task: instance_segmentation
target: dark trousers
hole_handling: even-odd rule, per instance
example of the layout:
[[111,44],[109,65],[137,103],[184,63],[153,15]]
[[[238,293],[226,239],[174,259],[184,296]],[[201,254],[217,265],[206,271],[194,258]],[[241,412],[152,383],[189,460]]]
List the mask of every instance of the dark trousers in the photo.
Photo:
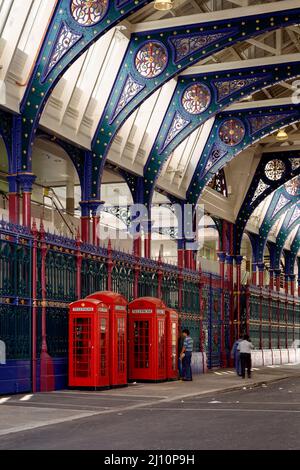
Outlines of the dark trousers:
[[251,354],[249,353],[242,353],[240,354],[241,366],[241,374],[244,379],[245,377],[245,371],[247,368],[247,372],[249,379],[251,376]]
[[186,380],[192,380],[192,372],[191,365],[192,353],[190,352],[185,352],[185,356],[183,359],[182,365],[183,371],[183,378]]

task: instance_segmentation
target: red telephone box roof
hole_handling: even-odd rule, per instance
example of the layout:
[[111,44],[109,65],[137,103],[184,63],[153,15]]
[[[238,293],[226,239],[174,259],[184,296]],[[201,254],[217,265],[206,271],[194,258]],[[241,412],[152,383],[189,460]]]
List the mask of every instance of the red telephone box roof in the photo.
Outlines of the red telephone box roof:
[[101,292],[97,292],[88,296],[87,299],[95,299],[100,300],[106,304],[107,305],[123,305],[127,306],[128,302],[127,301],[121,294],[109,291],[105,291]]
[[167,309],[163,301],[159,299],[150,297],[142,297],[144,298],[140,298],[136,299],[129,304],[129,308],[137,307],[141,307],[147,305],[152,307],[153,308]]
[[74,307],[75,309],[76,307],[84,309],[86,307],[93,307],[93,309],[96,307],[104,307],[108,309],[108,305],[102,301],[97,299],[86,299],[88,298],[77,301],[76,301],[70,304],[70,309],[74,311]]

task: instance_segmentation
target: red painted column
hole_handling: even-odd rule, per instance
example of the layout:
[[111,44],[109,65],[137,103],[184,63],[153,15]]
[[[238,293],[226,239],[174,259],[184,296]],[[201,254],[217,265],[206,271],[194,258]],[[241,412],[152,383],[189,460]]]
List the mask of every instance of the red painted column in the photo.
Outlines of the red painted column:
[[158,298],[161,299],[162,299],[162,289],[163,273],[161,268],[162,262],[161,258],[159,255],[158,266]]
[[288,295],[289,293],[289,275],[285,274],[285,294]]
[[144,252],[145,258],[151,259],[151,252],[152,234],[152,222],[150,221],[149,220],[147,224],[146,222],[146,227],[144,243]]
[[249,285],[247,285],[246,292],[246,334],[250,335],[250,298],[251,292],[250,294],[250,289]]
[[221,347],[220,356],[221,362],[221,366],[225,368],[227,366],[227,362],[225,342],[225,270],[226,252],[219,252],[218,254],[220,274],[220,278],[221,298],[220,307],[221,313],[220,311],[221,327],[221,336],[220,341]]
[[37,248],[38,240],[37,242],[38,233],[36,223],[34,219],[32,230],[33,241],[32,254],[32,389],[33,393],[37,393]]
[[141,255],[142,243],[140,235],[139,237],[133,240],[133,251],[135,256],[139,258],[141,258]]
[[81,203],[80,201],[81,211],[81,239],[83,243],[90,243],[90,210],[89,203],[86,201],[82,201]]
[[232,345],[234,343],[237,334],[235,326],[234,309],[234,300],[233,279],[233,256],[231,255],[227,255],[226,257],[227,269],[227,278],[229,297],[229,310],[230,332],[230,344]]
[[83,257],[81,251],[81,247],[82,243],[80,235],[80,233],[78,230],[76,241],[77,252],[76,257],[76,292],[77,300],[81,300],[81,277],[82,261]]
[[300,297],[300,277],[298,277],[298,297]]
[[279,269],[277,269],[273,272],[275,272],[275,283],[276,291],[279,292],[280,292],[280,280],[281,270]]
[[239,255],[235,257],[236,264],[237,282],[237,337],[240,338],[241,334],[241,287],[242,289],[241,282],[241,265],[244,257]]
[[31,229],[31,199],[32,189],[34,182],[36,178],[33,174],[18,174],[18,180],[21,188],[22,194],[22,225]]
[[47,303],[47,291],[46,286],[47,282],[46,275],[46,268],[47,246],[45,238],[45,232],[43,222],[41,222],[40,232],[41,250],[41,280],[42,302],[42,319],[41,323],[42,337],[42,344],[40,360],[41,364],[40,369],[40,386],[41,392],[45,392],[54,391],[55,387],[54,378],[54,370],[53,363],[52,359],[48,353],[47,342],[47,330],[46,319],[47,309],[46,311]]
[[[204,318],[202,308],[202,296],[203,298],[202,291],[203,287],[202,272],[201,266],[199,266],[199,301],[200,321],[200,352],[202,353],[206,352],[204,350],[204,341],[203,320]],[[203,365],[204,363],[204,356],[203,358]]]
[[272,290],[274,289],[274,270],[272,269],[270,269],[269,274],[270,276],[269,289]]
[[257,285],[257,267],[256,263],[252,263],[252,285],[255,286]]
[[20,209],[19,204],[19,185],[17,177],[17,175],[9,175],[7,178],[9,185],[8,201],[9,209],[9,219],[10,223],[19,225],[19,213]]
[[293,275],[290,275],[290,292],[291,296],[295,296],[295,277],[297,276]]
[[112,291],[113,286],[112,283],[112,270],[113,266],[112,253],[112,248],[111,241],[109,238],[108,245],[108,259],[107,263],[108,275],[107,287],[108,291]]
[[265,268],[264,263],[260,263],[258,264],[259,276],[259,287],[264,287],[264,276]]

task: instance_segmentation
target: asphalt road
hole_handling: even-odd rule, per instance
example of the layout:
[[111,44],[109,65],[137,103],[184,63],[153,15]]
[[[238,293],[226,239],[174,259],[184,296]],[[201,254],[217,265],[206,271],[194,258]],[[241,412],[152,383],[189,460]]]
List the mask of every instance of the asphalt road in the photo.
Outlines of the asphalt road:
[[[150,403],[136,409],[119,410],[114,413],[95,415],[72,421],[2,436],[0,440],[0,449],[43,449],[122,450],[216,450],[296,450],[300,450],[300,378],[293,378],[251,389],[220,393],[215,395],[194,397],[178,401]],[[94,399],[88,395],[73,395],[72,408],[80,409],[94,406]],[[61,396],[62,404],[58,404],[57,397],[43,397],[46,406],[67,406],[65,400],[69,398],[67,394]],[[38,405],[29,401],[28,407],[33,407]],[[101,409],[105,408],[105,402],[101,403]],[[116,404],[120,405],[117,399]]]

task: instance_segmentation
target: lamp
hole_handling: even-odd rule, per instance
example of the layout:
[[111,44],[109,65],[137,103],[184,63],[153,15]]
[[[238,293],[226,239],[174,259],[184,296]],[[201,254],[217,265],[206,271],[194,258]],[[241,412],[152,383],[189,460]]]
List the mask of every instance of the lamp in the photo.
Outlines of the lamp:
[[158,10],[163,11],[171,10],[173,7],[173,1],[171,0],[155,0],[154,7],[154,8]]
[[281,129],[277,134],[276,139],[277,141],[282,142],[287,140],[288,139],[288,135],[284,129]]

